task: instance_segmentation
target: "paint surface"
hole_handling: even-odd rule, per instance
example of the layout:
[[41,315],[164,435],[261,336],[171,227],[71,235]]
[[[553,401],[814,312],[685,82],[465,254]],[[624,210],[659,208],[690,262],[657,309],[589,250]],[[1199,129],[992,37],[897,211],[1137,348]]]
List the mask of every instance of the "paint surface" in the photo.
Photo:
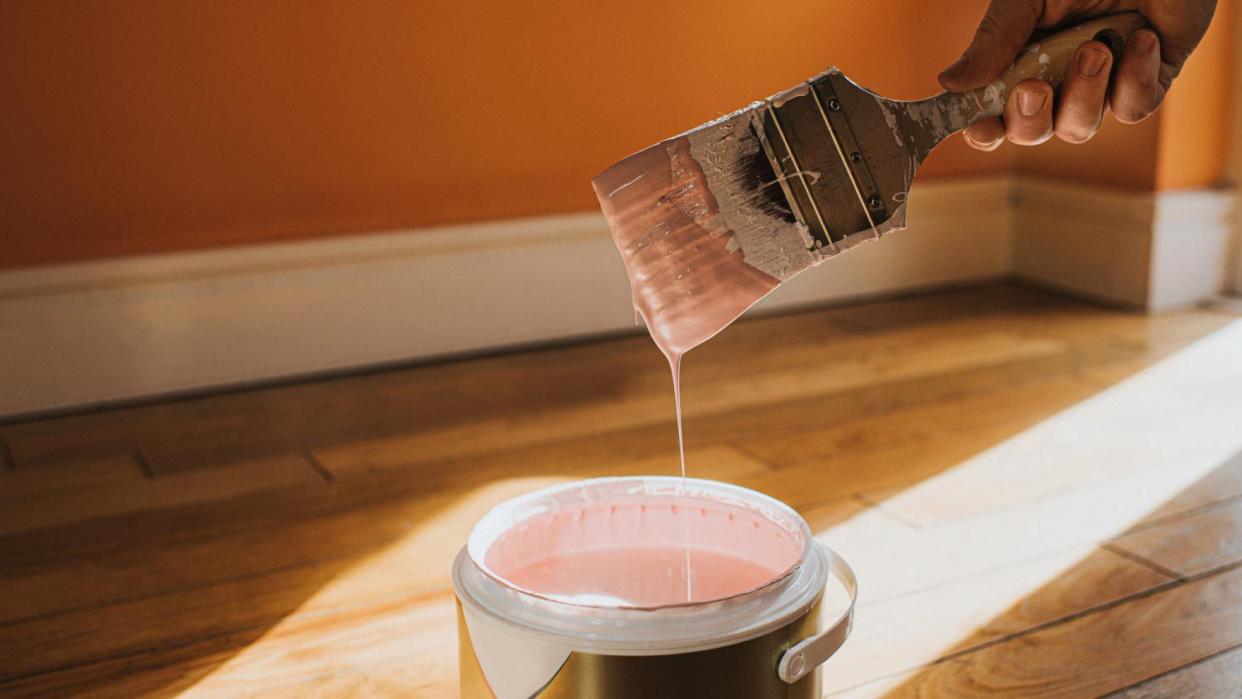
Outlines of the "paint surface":
[[[509,579],[520,587],[544,591],[545,595],[572,603],[605,606],[661,607],[692,601],[705,601],[729,597],[760,587],[772,579],[778,572],[727,552],[698,550],[694,552],[694,576],[692,584],[686,576],[683,561],[684,549],[678,545],[660,548],[634,548],[575,552],[557,557],[542,559],[509,574]],[[685,588],[689,583],[691,587],[688,595]]]
[[[803,546],[799,536],[767,518],[757,511],[684,494],[639,496],[624,501],[558,509],[533,516],[501,535],[484,556],[487,568],[513,586],[556,600],[595,606],[658,607],[727,598],[762,587],[788,572],[800,559]],[[690,576],[683,560],[688,550],[694,563]]]

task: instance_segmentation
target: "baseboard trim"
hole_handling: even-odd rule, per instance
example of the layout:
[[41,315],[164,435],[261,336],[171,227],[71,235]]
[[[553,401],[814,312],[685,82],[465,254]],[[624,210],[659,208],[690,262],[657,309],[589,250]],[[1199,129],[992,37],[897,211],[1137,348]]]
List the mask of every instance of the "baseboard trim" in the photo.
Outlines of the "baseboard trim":
[[[576,214],[279,244],[150,256],[0,272],[0,418],[380,366],[542,343],[636,332],[626,278],[600,215]],[[920,182],[910,199],[911,229],[853,250],[784,285],[755,309],[760,313],[996,279],[1016,273],[1078,293],[1132,305],[1155,306],[1179,303],[1217,282],[1211,275],[1187,279],[1184,270],[1209,262],[1232,207],[1232,195],[1205,193],[1151,197],[1006,177]],[[1116,273],[1099,273],[1105,263],[1116,265]]]
[[[2,272],[0,278],[0,415],[11,416],[128,399],[445,356],[488,349],[635,331],[625,274],[599,214],[577,214],[280,244],[151,256]],[[911,218],[919,225],[883,243],[863,246],[786,286],[761,304],[759,312],[974,279],[996,278],[1006,273],[1012,245],[1010,216],[1012,184],[1007,178],[926,184],[911,199]]]
[[1023,178],[1015,193],[1015,252],[1012,269],[1018,277],[1105,303],[1159,311],[1194,305],[1220,293],[1227,287],[1235,194],[1232,190],[1196,190],[1149,193],[1125,192],[1041,179]]

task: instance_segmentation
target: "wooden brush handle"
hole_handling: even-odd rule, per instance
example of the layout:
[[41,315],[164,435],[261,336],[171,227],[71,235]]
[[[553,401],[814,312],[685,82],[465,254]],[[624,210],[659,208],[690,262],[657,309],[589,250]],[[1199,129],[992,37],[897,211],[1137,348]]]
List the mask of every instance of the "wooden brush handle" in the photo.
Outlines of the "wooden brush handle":
[[1098,18],[1064,30],[1033,42],[1021,51],[1014,63],[996,82],[968,93],[956,95],[946,92],[944,107],[956,111],[950,119],[958,125],[963,126],[983,118],[1001,115],[1008,96],[1019,83],[1030,78],[1042,79],[1058,89],[1074,65],[1074,57],[1078,48],[1087,41],[1098,40],[1109,47],[1114,57],[1113,66],[1117,65],[1127,42],[1136,31],[1148,26],[1146,19],[1136,11]]

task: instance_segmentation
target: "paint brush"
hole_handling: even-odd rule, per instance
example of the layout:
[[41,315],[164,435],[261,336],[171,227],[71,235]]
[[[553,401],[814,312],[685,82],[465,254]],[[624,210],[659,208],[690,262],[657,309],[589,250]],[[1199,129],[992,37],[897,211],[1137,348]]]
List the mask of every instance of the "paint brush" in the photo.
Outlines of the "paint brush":
[[713,336],[784,281],[856,245],[906,227],[906,198],[919,165],[942,140],[982,118],[1001,115],[1009,92],[1024,79],[1040,78],[1059,88],[1081,43],[1095,39],[1107,44],[1117,59],[1130,35],[1147,24],[1137,12],[1099,18],[1043,38],[1025,48],[1008,71],[995,82],[970,93],[944,93],[916,102],[890,100],[858,86],[833,68],[804,83],[632,155],[595,177],[592,182],[630,277],[635,306],[662,350],[672,359]]

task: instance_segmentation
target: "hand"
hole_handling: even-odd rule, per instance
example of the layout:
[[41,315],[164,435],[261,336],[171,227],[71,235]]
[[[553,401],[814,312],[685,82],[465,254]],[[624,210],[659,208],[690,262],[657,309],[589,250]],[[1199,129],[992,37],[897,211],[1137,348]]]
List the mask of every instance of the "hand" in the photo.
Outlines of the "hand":
[[1128,42],[1114,72],[1112,54],[1102,42],[1085,42],[1078,50],[1059,96],[1055,100],[1051,85],[1034,78],[1018,84],[1007,99],[1003,117],[978,121],[963,132],[968,145],[987,152],[998,148],[1005,139],[1019,145],[1038,145],[1055,135],[1068,143],[1082,143],[1095,136],[1107,105],[1122,123],[1137,123],[1156,111],[1184,63],[1206,32],[1215,9],[1216,0],[992,0],[972,42],[960,59],[938,76],[945,89],[959,93],[983,86],[997,79],[1011,65],[1019,51],[1029,42],[1033,31],[1128,11],[1139,11],[1153,27],[1137,31]]

